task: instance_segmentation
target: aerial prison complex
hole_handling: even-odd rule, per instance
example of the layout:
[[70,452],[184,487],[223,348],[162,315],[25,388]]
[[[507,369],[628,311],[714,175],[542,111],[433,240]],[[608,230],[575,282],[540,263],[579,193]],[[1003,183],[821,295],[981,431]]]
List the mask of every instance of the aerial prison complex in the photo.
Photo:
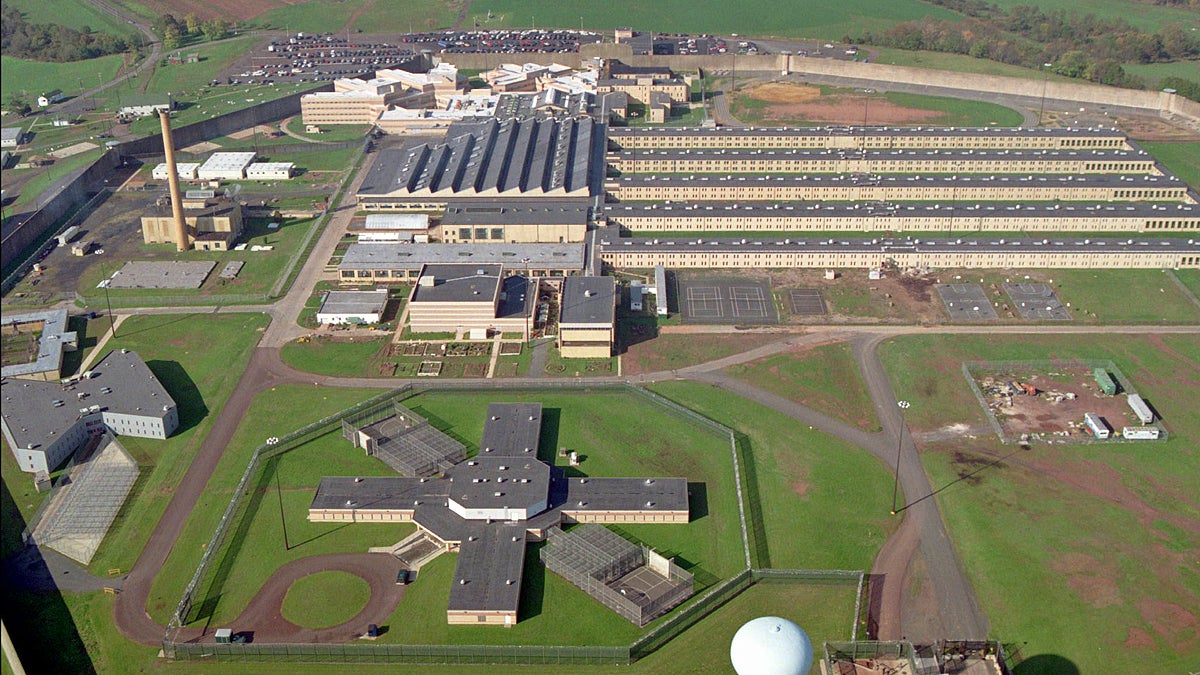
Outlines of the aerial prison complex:
[[[1119,131],[1105,128],[802,128],[796,129],[615,127],[586,118],[491,120],[453,124],[442,138],[409,141],[401,148],[380,153],[357,194],[359,208],[378,218],[409,214],[427,217],[420,239],[400,233],[389,243],[375,233],[350,246],[338,269],[344,283],[412,282],[426,264],[502,264],[506,275],[564,276],[598,274],[605,267],[827,267],[876,268],[884,264],[943,267],[1188,267],[1200,265],[1200,243],[1188,238],[1160,237],[1200,231],[1198,195]],[[878,238],[838,241],[828,236],[838,232],[876,233]],[[946,238],[905,238],[904,233],[930,234]],[[1087,235],[1142,235],[1135,240]]]
[[518,620],[526,542],[550,540],[540,557],[548,567],[629,620],[641,626],[690,597],[693,588],[691,576],[672,561],[597,526],[562,531],[559,525],[573,523],[687,523],[690,515],[687,478],[568,478],[563,469],[538,459],[543,410],[540,403],[490,403],[477,456],[468,460],[465,447],[399,403],[387,403],[343,421],[343,437],[403,475],[390,477],[323,477],[310,504],[308,518],[312,522],[376,523],[414,522],[418,530],[392,552],[403,560],[421,563],[444,552],[458,552],[447,608],[448,624],[513,626]]

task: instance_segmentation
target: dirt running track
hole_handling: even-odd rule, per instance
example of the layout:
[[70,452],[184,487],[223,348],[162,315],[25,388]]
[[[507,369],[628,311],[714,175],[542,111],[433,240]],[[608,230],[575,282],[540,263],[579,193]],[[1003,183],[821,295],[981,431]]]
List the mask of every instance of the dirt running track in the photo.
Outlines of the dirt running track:
[[[282,566],[267,580],[246,609],[228,625],[253,630],[253,640],[270,644],[299,643],[343,643],[358,639],[371,623],[381,625],[389,617],[403,597],[405,587],[394,583],[401,566],[400,561],[389,554],[349,553],[312,556],[290,562]],[[325,571],[343,571],[364,579],[370,585],[370,600],[355,617],[339,625],[321,629],[304,628],[287,621],[282,614],[282,606],[288,590],[295,581],[312,574]],[[177,638],[180,642],[214,642],[212,632],[197,628],[183,630]]]

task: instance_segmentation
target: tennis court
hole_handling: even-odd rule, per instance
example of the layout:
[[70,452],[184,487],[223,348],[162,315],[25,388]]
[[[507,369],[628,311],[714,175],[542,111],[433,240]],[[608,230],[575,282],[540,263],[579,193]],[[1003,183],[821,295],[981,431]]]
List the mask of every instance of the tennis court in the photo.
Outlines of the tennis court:
[[701,278],[701,279],[678,279],[681,318],[684,323],[703,324],[772,324],[778,321],[768,281],[756,278]]
[[810,288],[802,289],[788,289],[788,296],[792,315],[807,316],[827,314],[827,308],[819,290]]
[[1057,298],[1052,288],[1047,284],[1006,283],[1003,287],[1022,317],[1027,320],[1058,321],[1069,321],[1073,318],[1070,313]]

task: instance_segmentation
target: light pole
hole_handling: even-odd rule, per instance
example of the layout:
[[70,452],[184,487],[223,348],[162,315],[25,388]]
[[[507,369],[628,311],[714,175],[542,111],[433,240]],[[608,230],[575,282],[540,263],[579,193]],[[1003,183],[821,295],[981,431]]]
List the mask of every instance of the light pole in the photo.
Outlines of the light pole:
[[897,430],[897,449],[894,478],[891,515],[896,515],[898,511],[896,502],[898,493],[898,471],[899,473],[904,427],[904,411],[908,409],[911,405],[908,401],[901,400],[896,403],[900,409],[900,424]]
[[[528,307],[530,301],[526,299],[526,307],[522,308],[522,311],[525,315],[525,338],[527,342],[531,340],[530,316],[532,312]],[[526,294],[532,293],[530,287],[531,283],[529,262],[531,262],[531,258],[526,257],[521,260],[525,266]],[[533,301],[534,307],[536,307],[536,294],[534,294]]]
[[106,299],[106,303],[110,324],[110,328],[113,338],[117,337],[115,322],[113,318],[110,299],[109,298],[109,285],[106,283],[104,287]]
[[1039,110],[1038,123],[1038,127],[1042,126],[1046,96],[1048,84],[1048,76],[1049,72],[1047,69],[1052,67],[1052,63],[1043,63],[1039,70],[1043,70],[1043,88]]

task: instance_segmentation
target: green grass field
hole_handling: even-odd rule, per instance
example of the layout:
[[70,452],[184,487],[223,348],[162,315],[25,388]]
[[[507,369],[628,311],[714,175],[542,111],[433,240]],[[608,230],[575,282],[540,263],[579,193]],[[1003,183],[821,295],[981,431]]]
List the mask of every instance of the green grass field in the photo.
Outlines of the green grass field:
[[979,101],[896,92],[887,92],[884,97],[890,102],[900,106],[941,112],[943,114],[934,120],[935,124],[953,126],[1020,126],[1024,117],[1018,112],[1005,106]]
[[748,448],[749,460],[742,470],[750,483],[749,497],[761,505],[751,511],[759,515],[766,541],[770,566],[815,569],[869,569],[879,548],[897,524],[888,514],[891,483],[891,475],[881,463],[867,453],[827,435],[803,426],[778,412],[740,398],[712,386],[686,382],[670,382],[653,385],[653,390],[732,428],[743,435],[744,448]]
[[878,54],[871,62],[883,64],[992,75],[996,75],[1039,80],[1044,78],[1065,82],[1072,82],[1077,80],[1045,71],[1040,72],[1034,69],[964,55],[926,51],[871,47]]
[[385,336],[375,339],[360,339],[350,342],[327,340],[315,340],[307,343],[289,342],[282,347],[280,355],[284,362],[299,370],[318,374],[338,376],[364,376],[380,364],[388,341]]
[[[865,95],[854,89],[820,86],[822,97],[832,96],[853,97],[840,99],[843,106],[852,110],[858,124],[862,122],[863,107],[869,118],[872,101],[885,101],[900,107],[939,113],[937,117],[918,122],[924,125],[930,124],[950,126],[1019,126],[1023,120],[1022,115],[1015,110],[993,103],[927,95],[893,92]],[[731,110],[742,121],[749,124],[795,125],[824,124],[807,118],[802,111],[780,116],[775,114],[771,102],[752,97],[753,88],[732,95]]]
[[1178,270],[1174,272],[1175,276],[1179,279],[1182,284],[1190,290],[1193,295],[1200,296],[1200,270],[1192,269]]
[[872,0],[854,5],[840,5],[812,0],[797,2],[770,0],[733,4],[711,0],[665,0],[654,4],[627,0],[601,5],[566,4],[552,0],[477,0],[471,3],[466,25],[477,19],[481,28],[513,27],[517,28],[540,27],[579,28],[581,24],[589,30],[609,30],[621,26],[630,26],[649,31],[778,36],[840,39],[843,35],[868,30],[883,30],[898,22],[928,16],[944,19],[955,19],[960,15],[913,0]]
[[[182,304],[181,298],[198,305],[234,302],[260,302],[273,288],[307,233],[318,222],[313,219],[283,219],[283,226],[273,230],[268,228],[269,219],[248,219],[238,243],[273,246],[269,251],[200,251],[192,250],[176,254],[173,244],[143,245],[143,251],[149,254],[169,251],[175,259],[191,261],[213,260],[218,264],[198,290],[184,289],[112,289],[107,296],[95,286],[125,264],[125,260],[115,260],[90,267],[81,277],[78,288],[89,306],[98,307],[110,301],[116,306],[161,305]],[[234,280],[219,278],[224,265],[232,260],[246,263]]]
[[[124,62],[124,56],[115,54],[79,62],[63,63],[39,62],[0,55],[0,98],[7,102],[14,95],[23,97],[32,107],[37,108],[37,97],[44,92],[59,88],[70,97],[114,79]],[[6,125],[13,123],[6,120]]]
[[346,28],[371,34],[428,31],[453,26],[460,7],[458,0],[432,0],[424,2],[385,3],[374,0],[347,0],[334,3],[313,1],[290,4],[267,11],[251,20],[252,24],[265,28],[318,33],[329,32],[344,32]]
[[256,314],[236,315],[160,315],[129,318],[123,323],[116,338],[109,340],[104,350],[127,348],[139,353],[175,400],[180,412],[180,429],[166,441],[142,438],[122,437],[122,443],[139,464],[142,474],[92,562],[90,568],[100,574],[111,568],[130,569],[170,499],[173,488],[178,485],[210,427],[216,412],[231,392],[258,338],[258,330],[267,326],[267,318]]
[[951,534],[997,638],[1020,647],[1025,658],[1054,653],[1076,666],[1079,672],[1175,672],[1200,659],[1195,613],[1200,604],[1200,578],[1185,559],[1200,546],[1200,475],[1193,470],[1200,457],[1200,417],[1195,414],[1196,383],[1200,381],[1200,341],[1194,336],[1165,335],[1144,337],[996,336],[902,338],[884,344],[880,351],[894,386],[914,401],[906,419],[915,430],[928,430],[953,422],[976,422],[983,416],[960,371],[961,361],[1066,358],[1112,359],[1162,415],[1171,437],[1167,442],[1121,445],[1001,447],[993,437],[933,444],[924,450],[923,459]]
[[1178,61],[1178,62],[1144,64],[1123,64],[1124,70],[1129,74],[1141,77],[1146,81],[1147,87],[1153,89],[1158,87],[1159,80],[1166,77],[1178,77],[1200,82],[1200,61]]
[[778,395],[805,405],[865,430],[875,432],[881,429],[868,394],[862,384],[861,376],[849,345],[838,343],[791,353],[780,354],[756,361],[727,368],[726,372]]
[[[1039,0],[1035,5],[1043,11],[1063,10],[1080,14],[1093,14],[1102,19],[1122,19],[1143,30],[1154,31],[1168,23],[1177,22],[1189,26],[1196,26],[1197,18],[1194,12],[1185,7],[1144,3],[1131,0],[1089,0],[1084,5],[1070,0]],[[993,4],[1009,10],[1018,5],[1029,4],[1023,0],[997,0]]]
[[297,625],[312,628],[325,628],[343,623],[357,615],[370,599],[370,588],[367,582],[359,576],[341,571],[327,571],[316,573],[296,580],[288,590],[284,599],[281,611],[283,618]]
[[[452,27],[455,22],[461,7],[466,0],[427,0],[423,2],[371,2],[367,11],[363,12],[347,27],[367,33],[394,32],[419,32]],[[468,23],[464,28],[470,28]]]
[[90,150],[59,160],[25,183],[16,199],[6,209],[11,208],[13,212],[28,208],[35,208],[41,204],[43,193],[56,181],[90,164],[103,154],[103,149],[98,148]]
[[1141,142],[1142,147],[1182,180],[1194,189],[1200,190],[1200,142]]
[[26,20],[31,23],[51,23],[79,30],[89,26],[94,32],[104,32],[120,36],[137,36],[137,31],[134,26],[112,15],[102,11],[85,0],[56,0],[52,2],[40,2],[36,0],[6,0],[5,4],[20,10]]

